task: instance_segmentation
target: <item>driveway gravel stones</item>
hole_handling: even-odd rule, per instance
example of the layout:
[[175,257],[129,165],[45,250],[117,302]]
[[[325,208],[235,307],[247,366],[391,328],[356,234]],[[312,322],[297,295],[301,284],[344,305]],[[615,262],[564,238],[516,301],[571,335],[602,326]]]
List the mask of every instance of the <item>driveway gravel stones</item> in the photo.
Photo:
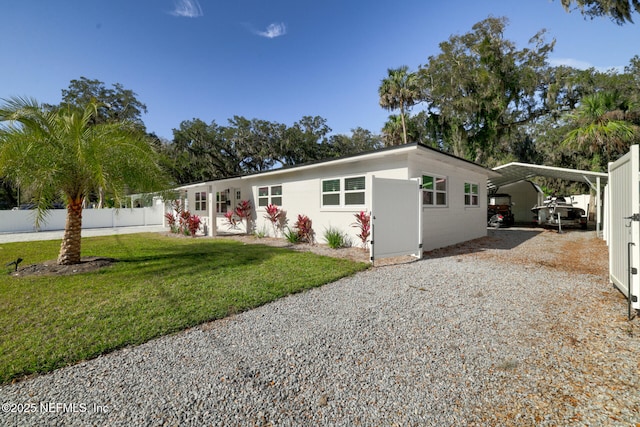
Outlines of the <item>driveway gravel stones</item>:
[[325,286],[285,298],[256,309],[33,378],[0,387],[0,424],[10,426],[57,425],[170,426],[238,425],[279,426],[324,425],[328,426],[557,425],[591,425],[636,426],[640,421],[640,329],[638,320],[626,321],[626,301],[596,269],[585,273],[553,264],[562,260],[564,245],[578,243],[593,257],[587,264],[606,263],[606,247],[591,233],[572,232],[563,234],[514,229],[492,231],[490,237],[428,254],[423,261],[375,268]]

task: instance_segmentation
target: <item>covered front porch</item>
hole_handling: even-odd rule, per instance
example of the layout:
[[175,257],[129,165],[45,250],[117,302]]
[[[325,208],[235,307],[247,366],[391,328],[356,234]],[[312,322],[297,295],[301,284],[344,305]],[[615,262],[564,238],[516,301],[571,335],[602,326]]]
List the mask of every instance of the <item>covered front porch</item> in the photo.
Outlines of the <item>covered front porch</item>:
[[[230,179],[185,185],[176,189],[178,192],[177,199],[183,208],[191,213],[200,217],[202,221],[202,234],[209,236],[215,236],[219,234],[243,234],[247,233],[245,222],[238,221],[234,224],[230,223],[226,216],[229,212],[233,212],[241,200],[249,200],[253,208],[253,213],[255,217],[255,206],[253,202],[253,197],[250,186],[243,188],[240,177]],[[167,209],[173,209],[169,205]]]

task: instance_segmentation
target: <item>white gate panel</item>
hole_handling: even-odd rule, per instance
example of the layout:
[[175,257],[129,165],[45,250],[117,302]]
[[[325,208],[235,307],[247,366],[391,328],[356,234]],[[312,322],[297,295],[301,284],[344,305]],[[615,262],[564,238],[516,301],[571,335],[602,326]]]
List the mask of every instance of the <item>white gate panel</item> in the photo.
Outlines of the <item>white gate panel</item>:
[[419,182],[415,180],[401,180],[372,177],[372,234],[371,255],[372,261],[379,258],[407,255],[413,255],[420,258],[422,254],[421,243],[421,212]]
[[630,274],[630,267],[640,270],[640,221],[629,219],[635,214],[640,213],[640,184],[639,180],[640,162],[640,154],[638,145],[633,145],[628,153],[615,162],[609,164],[609,182],[608,189],[609,215],[608,220],[610,281],[629,299],[629,286],[631,290],[631,308],[640,309],[640,302],[637,297],[640,293],[640,274]]

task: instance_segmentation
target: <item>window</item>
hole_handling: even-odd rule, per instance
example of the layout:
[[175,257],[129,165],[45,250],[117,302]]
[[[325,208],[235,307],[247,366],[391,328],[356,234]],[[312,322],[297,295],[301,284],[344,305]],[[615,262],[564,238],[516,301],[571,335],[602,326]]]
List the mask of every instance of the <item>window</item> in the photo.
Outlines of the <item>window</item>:
[[198,211],[206,211],[206,202],[207,196],[206,192],[196,192],[195,195],[195,210]]
[[270,186],[258,187],[258,206],[262,207],[266,207],[269,203],[278,206],[282,206],[282,185]]
[[333,206],[360,206],[365,204],[365,192],[366,184],[365,176],[360,176],[341,179],[322,180],[322,207]]
[[363,205],[365,202],[365,176],[350,178],[345,178],[345,205]]
[[464,195],[465,199],[464,200],[465,206],[479,206],[478,185],[479,184],[465,183],[464,191]]
[[222,192],[217,192],[216,195],[216,213],[221,214],[225,214],[227,211],[227,206],[228,194],[227,190]]
[[322,206],[340,206],[340,179],[334,179],[332,180],[326,180],[322,181]]
[[423,175],[422,178],[423,205],[428,206],[447,206],[447,179],[443,177]]

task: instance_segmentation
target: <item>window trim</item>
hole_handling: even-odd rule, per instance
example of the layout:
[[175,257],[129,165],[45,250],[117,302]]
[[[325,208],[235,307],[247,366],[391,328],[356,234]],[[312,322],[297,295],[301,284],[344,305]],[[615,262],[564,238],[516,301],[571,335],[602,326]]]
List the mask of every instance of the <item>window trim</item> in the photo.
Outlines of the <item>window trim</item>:
[[207,192],[205,191],[196,191],[194,197],[194,211],[206,211],[207,209]]
[[[480,195],[479,197],[480,188],[479,184],[471,182],[464,182],[464,207],[480,207]],[[469,186],[469,192],[467,192],[467,186]],[[467,197],[469,197],[469,203],[467,203]],[[475,204],[473,201],[475,195]],[[475,186],[475,194],[473,190]]]
[[[367,174],[361,175],[354,175],[338,177],[324,178],[320,178],[320,208],[325,210],[330,209],[351,209],[358,210],[366,206],[367,198]],[[346,182],[351,179],[362,179],[363,187],[362,189],[348,190],[346,188]],[[346,194],[362,194],[363,203],[359,204],[346,204]],[[329,181],[338,181],[338,190],[324,192],[324,183]],[[324,195],[335,195],[338,194],[338,204],[324,204]]]
[[215,211],[216,215],[224,216],[229,209],[230,204],[229,193],[227,190],[224,190],[216,192],[215,200],[214,202],[216,206]]
[[[276,205],[274,206],[282,207],[283,192],[283,184],[275,184],[273,185],[264,185],[256,186],[257,195],[258,207],[265,207],[271,204]],[[274,195],[273,188],[280,188],[279,194]],[[261,189],[266,189],[266,195],[260,195]],[[274,199],[280,199],[279,203],[274,203]],[[266,204],[262,204],[260,203],[266,200]]]
[[[449,205],[449,178],[446,176],[430,173],[422,173],[421,176],[420,188],[423,194],[422,199],[422,206],[429,208],[447,208]],[[433,184],[434,188],[430,190],[424,188],[424,177],[429,177],[433,179]],[[433,203],[431,204],[424,203],[424,193],[426,193],[430,191],[433,195]],[[437,204],[437,194],[444,194],[445,198],[445,204]],[[438,179],[443,179],[445,186],[445,190],[438,190],[437,187]]]

